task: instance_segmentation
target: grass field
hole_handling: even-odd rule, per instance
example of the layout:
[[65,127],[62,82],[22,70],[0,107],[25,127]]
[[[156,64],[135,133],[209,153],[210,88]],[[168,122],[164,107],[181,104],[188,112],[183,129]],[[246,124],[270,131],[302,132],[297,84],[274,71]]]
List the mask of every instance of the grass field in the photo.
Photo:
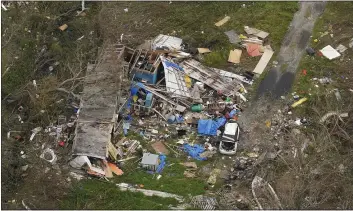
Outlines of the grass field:
[[[269,40],[271,45],[275,50],[279,50],[280,45],[294,14],[298,8],[297,2],[191,2],[175,2],[171,3],[139,2],[116,2],[110,3],[103,7],[104,14],[102,19],[111,21],[104,25],[106,36],[117,40],[122,33],[126,38],[125,42],[133,45],[138,45],[146,39],[150,39],[159,34],[168,34],[182,38],[193,47],[209,47],[213,52],[205,56],[204,62],[208,65],[216,67],[223,67],[227,66],[229,50],[236,48],[234,44],[229,43],[228,38],[223,32],[234,29],[239,34],[244,34],[244,26],[255,27],[270,33]],[[217,28],[214,24],[226,16],[230,16],[230,21]],[[243,57],[245,65],[250,58]],[[129,9],[128,13],[123,12],[124,7]]]

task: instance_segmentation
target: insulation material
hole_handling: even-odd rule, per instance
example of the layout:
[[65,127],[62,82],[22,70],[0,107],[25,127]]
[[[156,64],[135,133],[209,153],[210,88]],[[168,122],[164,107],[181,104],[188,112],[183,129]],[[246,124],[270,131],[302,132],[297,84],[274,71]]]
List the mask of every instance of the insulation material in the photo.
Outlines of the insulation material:
[[330,60],[337,58],[341,56],[341,54],[330,45],[327,46],[320,50],[320,51],[323,55],[324,56]]
[[231,50],[229,55],[228,62],[234,63],[236,64],[240,63],[241,53],[242,55],[242,50],[236,49],[235,50]]

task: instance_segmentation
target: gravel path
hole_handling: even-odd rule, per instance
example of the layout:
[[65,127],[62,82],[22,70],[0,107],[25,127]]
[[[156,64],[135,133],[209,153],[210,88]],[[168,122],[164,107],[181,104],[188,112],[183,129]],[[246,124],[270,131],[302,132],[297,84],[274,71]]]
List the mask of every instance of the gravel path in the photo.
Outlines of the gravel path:
[[278,63],[276,67],[272,67],[266,77],[260,84],[257,91],[257,95],[261,96],[269,92],[273,96],[277,98],[289,92],[294,81],[296,71],[303,54],[309,43],[314,25],[317,19],[322,13],[325,7],[325,2],[300,2],[300,9],[294,16],[289,29],[284,39],[279,53],[276,60]]

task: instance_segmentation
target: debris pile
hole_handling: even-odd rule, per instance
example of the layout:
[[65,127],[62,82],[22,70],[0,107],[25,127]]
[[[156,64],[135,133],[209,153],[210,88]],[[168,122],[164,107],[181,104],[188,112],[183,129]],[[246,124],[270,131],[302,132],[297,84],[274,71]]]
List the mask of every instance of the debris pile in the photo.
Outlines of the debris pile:
[[[151,174],[158,180],[162,177],[163,170],[171,165],[167,156],[184,156],[191,160],[205,161],[212,158],[221,147],[220,153],[231,155],[235,154],[240,130],[237,121],[241,116],[247,100],[247,87],[252,85],[255,74],[261,74],[273,54],[271,47],[264,44],[269,33],[254,28],[245,27],[247,36],[239,35],[233,30],[226,32],[230,42],[239,44],[246,49],[250,56],[262,56],[258,65],[253,72],[246,72],[241,75],[219,69],[206,66],[197,60],[196,54],[208,53],[210,50],[201,46],[195,51],[180,38],[160,34],[155,39],[147,41],[135,49],[118,44],[110,47],[102,53],[103,57],[100,63],[88,65],[85,84],[75,122],[71,127],[75,128],[75,134],[73,142],[73,157],[69,163],[71,167],[82,170],[84,174],[106,179],[125,174],[135,170],[137,166],[129,167],[133,164],[138,164],[139,169]],[[253,177],[250,172],[253,164],[258,156],[250,156],[237,158],[229,176],[231,180]],[[194,206],[203,209],[213,209],[217,208],[217,202],[212,198],[200,196],[193,199]],[[183,175],[187,178],[196,178],[198,166],[192,161],[180,163],[186,167]],[[225,171],[214,167],[205,181],[210,187],[214,187],[220,174]],[[239,63],[242,49],[233,49],[229,57],[229,63]],[[150,191],[124,184],[119,184],[120,189],[138,191],[148,195]],[[227,17],[215,25],[220,26],[228,21]],[[51,133],[55,130],[60,132],[63,128],[51,127]],[[38,133],[39,129],[32,132]],[[120,77],[117,81],[116,75]]]
[[217,199],[213,197],[209,197],[201,195],[197,195],[199,196],[194,196],[191,201],[191,203],[194,207],[199,208],[203,210],[215,210],[217,208],[218,204]]
[[250,178],[253,178],[253,169],[256,158],[247,157],[241,156],[243,157],[236,157],[236,159],[234,163],[234,166],[230,169],[229,180],[246,180]]

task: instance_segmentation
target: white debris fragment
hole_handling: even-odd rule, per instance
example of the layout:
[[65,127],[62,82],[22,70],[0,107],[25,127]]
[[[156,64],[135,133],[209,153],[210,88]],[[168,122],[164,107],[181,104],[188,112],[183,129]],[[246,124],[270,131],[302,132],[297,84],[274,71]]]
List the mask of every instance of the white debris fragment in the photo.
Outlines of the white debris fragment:
[[40,158],[41,158],[47,161],[52,164],[55,164],[56,160],[57,162],[57,157],[52,149],[48,148],[47,149],[46,148],[40,156]]
[[8,9],[3,5],[5,4],[1,3],[1,8],[2,6],[3,10],[7,11]]
[[341,44],[337,46],[336,50],[341,53],[345,52],[348,48]]
[[122,191],[124,191],[128,190],[132,192],[142,192],[144,195],[149,196],[156,196],[164,198],[173,198],[181,202],[183,201],[183,197],[178,195],[164,192],[160,191],[150,190],[134,188],[133,186],[126,183],[120,183],[115,185]]
[[37,90],[37,85],[36,80],[33,80],[33,85]]
[[302,125],[300,118],[299,120],[298,118],[295,122],[295,124],[299,126]]
[[324,56],[330,60],[340,57],[342,55],[339,52],[330,45],[327,45],[327,46],[320,50],[320,51],[323,55]]
[[80,37],[76,40],[78,41],[82,40],[84,37],[84,35]]

